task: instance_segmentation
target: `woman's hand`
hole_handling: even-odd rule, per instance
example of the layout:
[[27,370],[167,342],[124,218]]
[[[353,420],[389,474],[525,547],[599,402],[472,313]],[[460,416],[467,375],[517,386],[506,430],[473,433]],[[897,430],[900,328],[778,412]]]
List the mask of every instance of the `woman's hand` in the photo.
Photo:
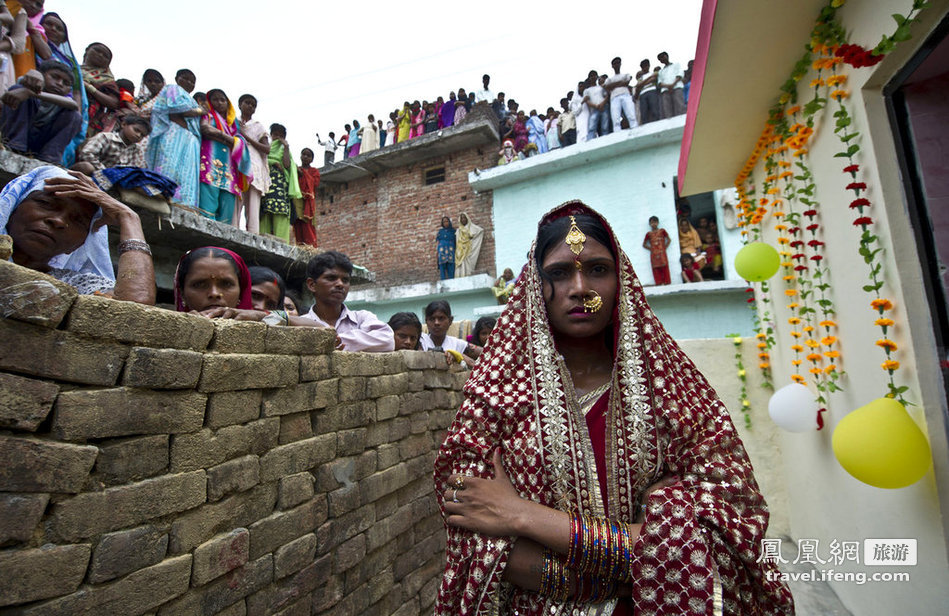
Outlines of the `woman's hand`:
[[192,311],[192,313],[201,315],[210,318],[232,319],[239,321],[260,321],[267,316],[268,312],[264,311],[241,309],[228,307],[214,307],[199,311]]
[[79,199],[95,204],[100,208],[102,215],[93,225],[93,231],[97,230],[104,225],[115,226],[120,226],[124,223],[132,221],[139,221],[139,216],[130,208],[104,192],[87,176],[81,173],[69,170],[70,177],[58,177],[47,179],[45,192],[64,197]]
[[520,497],[504,471],[500,450],[496,449],[493,455],[495,479],[485,479],[468,476],[452,475],[449,479],[449,486],[457,485],[458,477],[462,478],[463,488],[450,487],[444,491],[444,508],[447,515],[446,521],[449,525],[491,536],[520,535],[517,522],[528,502]]
[[651,494],[656,491],[674,485],[680,481],[680,478],[676,476],[668,476],[663,478],[646,488],[641,498],[640,505],[635,521],[635,523],[640,524],[644,522],[645,516],[645,512],[643,508]]

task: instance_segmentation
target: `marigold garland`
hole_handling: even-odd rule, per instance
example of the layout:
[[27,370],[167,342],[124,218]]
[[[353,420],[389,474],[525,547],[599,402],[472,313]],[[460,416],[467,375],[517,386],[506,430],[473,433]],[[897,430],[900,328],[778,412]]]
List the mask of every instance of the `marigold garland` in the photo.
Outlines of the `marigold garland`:
[[[875,65],[900,42],[911,38],[910,29],[928,3],[924,0],[914,0],[908,16],[893,14],[898,29],[892,34],[885,35],[872,51],[847,41],[845,32],[836,18],[836,11],[846,0],[832,0],[821,12],[811,35],[811,42],[806,53],[795,65],[755,147],[736,179],[735,186],[740,191],[739,222],[743,242],[758,241],[762,236],[761,226],[770,206],[775,219],[785,296],[791,300],[789,304],[794,373],[791,377],[794,382],[806,383],[806,378],[797,372],[804,361],[799,356],[807,348],[813,350],[803,357],[813,365],[807,371],[814,375],[823,402],[823,393],[839,390],[837,383],[842,374],[834,362],[841,357],[833,330],[836,326],[834,307],[827,293],[830,287],[823,252],[825,244],[821,237],[820,208],[815,198],[815,184],[807,163],[808,144],[815,131],[815,117],[832,99],[836,104],[834,131],[845,148],[835,156],[848,159],[844,169],[853,179],[846,187],[854,196],[849,205],[856,215],[853,224],[861,229],[858,252],[868,266],[870,283],[862,288],[876,296],[870,303],[879,316],[874,323],[882,329],[883,337],[875,342],[885,351],[886,359],[881,366],[889,375],[888,395],[907,405],[902,395],[909,388],[896,386],[893,377],[901,363],[890,356],[899,349],[886,333],[895,321],[882,315],[893,308],[892,301],[879,295],[884,283],[880,241],[870,230],[874,220],[863,211],[871,206],[866,184],[859,176],[860,166],[853,158],[860,150],[857,132],[850,129],[852,121],[845,102],[850,93],[845,87],[848,76],[839,72],[839,65],[846,64],[856,68]],[[759,349],[765,354],[773,345],[770,328],[767,335],[762,330],[756,305],[758,297],[767,308],[768,283],[761,283],[760,293],[747,300],[755,308],[756,334],[770,343]],[[745,186],[763,155],[765,179],[761,198],[755,201],[753,188]],[[812,69],[818,73],[809,83],[815,94],[805,105],[796,104],[799,83]],[[795,201],[805,206],[802,214],[793,210]],[[760,365],[770,367],[769,358]]]

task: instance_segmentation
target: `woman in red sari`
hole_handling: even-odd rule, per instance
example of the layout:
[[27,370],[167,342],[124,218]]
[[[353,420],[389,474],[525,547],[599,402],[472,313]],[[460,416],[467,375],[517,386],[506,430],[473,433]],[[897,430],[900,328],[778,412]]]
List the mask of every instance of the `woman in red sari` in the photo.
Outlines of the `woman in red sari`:
[[308,148],[304,148],[301,153],[302,166],[298,168],[298,179],[302,196],[302,210],[293,223],[294,235],[298,244],[305,244],[315,247],[317,246],[317,238],[315,228],[315,215],[316,207],[315,194],[320,182],[320,175],[319,170],[311,166],[314,158],[314,152]]
[[744,449],[722,402],[651,312],[638,279],[604,219],[580,202],[569,202],[544,216],[527,263],[474,371],[465,386],[466,397],[434,464],[436,490],[448,530],[446,569],[437,600],[435,614],[675,614],[792,615],[794,606],[787,587],[766,575],[777,570],[760,555],[769,516]]

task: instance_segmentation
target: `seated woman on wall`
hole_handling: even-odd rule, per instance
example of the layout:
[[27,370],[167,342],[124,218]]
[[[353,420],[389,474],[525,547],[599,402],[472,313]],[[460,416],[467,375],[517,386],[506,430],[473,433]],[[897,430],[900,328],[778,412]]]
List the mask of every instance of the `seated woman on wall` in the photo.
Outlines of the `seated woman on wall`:
[[241,257],[232,251],[217,247],[206,246],[189,251],[180,259],[175,275],[174,288],[176,311],[189,312],[211,318],[223,318],[244,321],[259,321],[271,325],[284,325],[314,327],[318,326],[314,321],[302,317],[288,315],[284,310],[256,310],[254,306],[251,273]]
[[[4,187],[0,195],[0,233],[11,236],[13,245],[13,263],[48,274],[74,287],[82,294],[102,293],[117,299],[152,305],[155,299],[155,281],[150,249],[145,241],[139,217],[133,210],[103,192],[87,177],[77,172],[69,172],[53,166],[42,166],[16,178]],[[119,228],[118,261],[118,277],[114,273],[109,254],[107,225]]]

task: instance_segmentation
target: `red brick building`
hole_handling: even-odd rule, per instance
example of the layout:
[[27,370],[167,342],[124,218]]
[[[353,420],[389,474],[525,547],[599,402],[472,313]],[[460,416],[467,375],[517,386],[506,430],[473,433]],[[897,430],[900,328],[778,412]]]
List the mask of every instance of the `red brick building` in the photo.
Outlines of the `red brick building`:
[[435,237],[443,216],[449,216],[457,229],[460,212],[466,212],[471,221],[484,229],[484,239],[475,272],[494,275],[495,249],[491,193],[476,195],[468,184],[468,172],[494,166],[498,156],[497,122],[489,107],[479,105],[459,125],[336,163],[321,170],[321,184],[317,197],[318,210],[315,219],[320,250],[335,249],[346,253],[353,261],[375,273],[376,286],[390,286],[438,280]]

